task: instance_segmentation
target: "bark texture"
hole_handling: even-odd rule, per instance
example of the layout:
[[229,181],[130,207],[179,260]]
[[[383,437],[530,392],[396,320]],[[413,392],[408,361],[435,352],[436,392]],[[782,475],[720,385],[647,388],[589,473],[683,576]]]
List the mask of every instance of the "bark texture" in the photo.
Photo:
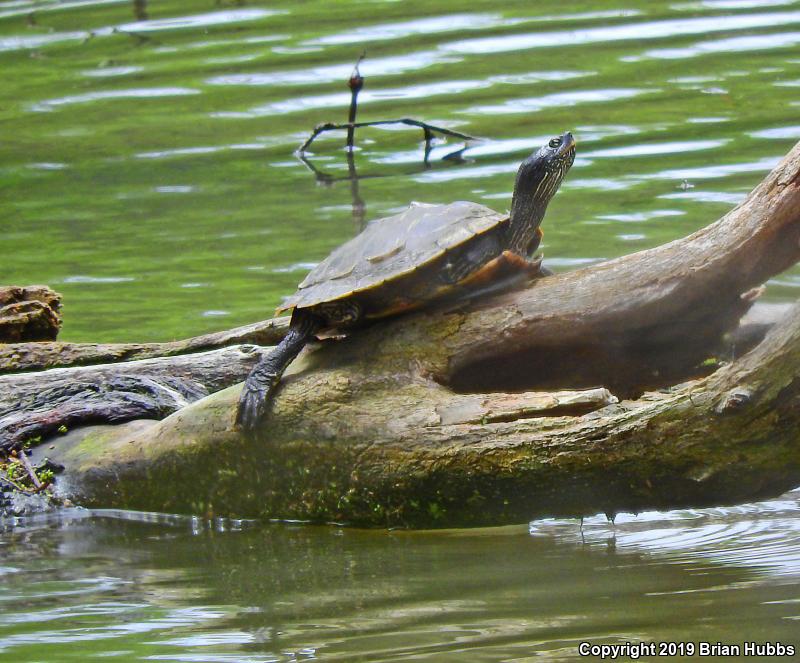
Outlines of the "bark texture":
[[190,403],[244,379],[265,351],[255,346],[235,346],[229,348],[173,358],[160,358],[126,363],[67,369],[52,369],[45,372],[0,376],[0,449],[5,451],[59,432],[75,425],[97,422],[121,422],[141,418],[161,419]]
[[60,311],[61,307],[61,296],[46,286],[0,286],[0,343],[8,343],[55,340],[60,329],[61,323]]
[[108,344],[51,342],[31,343],[0,343],[0,374],[42,370],[52,368],[121,362],[194,353],[243,344],[272,345],[277,343],[283,338],[289,325],[289,316],[283,316],[232,329],[182,340],[160,343],[114,343]]

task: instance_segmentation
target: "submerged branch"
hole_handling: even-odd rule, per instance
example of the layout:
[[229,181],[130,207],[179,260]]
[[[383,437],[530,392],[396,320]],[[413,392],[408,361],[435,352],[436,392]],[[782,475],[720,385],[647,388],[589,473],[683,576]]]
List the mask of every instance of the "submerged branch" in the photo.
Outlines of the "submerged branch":
[[317,125],[310,136],[298,149],[296,153],[302,156],[318,136],[322,133],[334,130],[352,130],[363,127],[402,124],[421,128],[428,146],[435,133],[467,140],[478,140],[474,137],[463,133],[410,118],[400,118],[402,119],[382,120],[366,122],[328,123]]

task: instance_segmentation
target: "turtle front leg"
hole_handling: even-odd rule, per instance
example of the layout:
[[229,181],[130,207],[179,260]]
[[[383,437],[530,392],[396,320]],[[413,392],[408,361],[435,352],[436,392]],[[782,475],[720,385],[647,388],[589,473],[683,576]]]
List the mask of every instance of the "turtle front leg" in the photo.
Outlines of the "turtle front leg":
[[321,327],[321,321],[315,315],[295,310],[288,333],[272,352],[259,362],[251,371],[245,381],[244,388],[239,401],[236,418],[236,424],[246,431],[251,432],[255,430],[266,412],[267,406],[286,368],[296,357],[309,340]]

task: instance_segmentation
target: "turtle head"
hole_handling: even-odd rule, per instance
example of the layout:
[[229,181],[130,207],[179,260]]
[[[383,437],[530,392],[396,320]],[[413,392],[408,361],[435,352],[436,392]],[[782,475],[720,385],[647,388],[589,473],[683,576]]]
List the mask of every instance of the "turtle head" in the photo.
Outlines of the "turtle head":
[[518,171],[512,201],[510,224],[511,236],[508,248],[519,253],[526,253],[525,247],[529,246],[546,210],[548,204],[558,189],[565,175],[574,162],[576,142],[569,131],[560,136],[555,137],[523,161]]

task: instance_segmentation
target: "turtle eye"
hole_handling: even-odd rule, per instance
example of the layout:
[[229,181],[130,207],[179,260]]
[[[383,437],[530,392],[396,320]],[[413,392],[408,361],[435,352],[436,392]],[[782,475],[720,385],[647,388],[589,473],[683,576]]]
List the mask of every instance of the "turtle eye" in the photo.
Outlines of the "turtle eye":
[[556,148],[560,146],[562,142],[561,138],[554,138],[549,141],[549,146],[552,148]]

